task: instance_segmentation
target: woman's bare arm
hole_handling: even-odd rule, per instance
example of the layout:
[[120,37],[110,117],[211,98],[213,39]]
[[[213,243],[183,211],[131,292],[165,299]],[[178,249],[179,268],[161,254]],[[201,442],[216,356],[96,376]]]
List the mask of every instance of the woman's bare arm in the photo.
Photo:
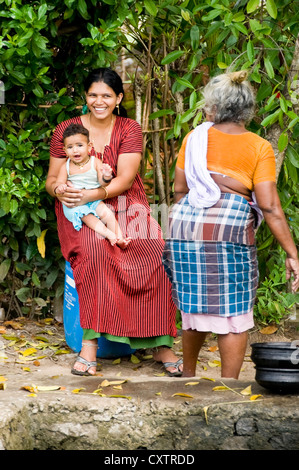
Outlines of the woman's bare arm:
[[181,199],[189,192],[189,188],[188,188],[184,170],[176,166],[175,169],[174,190],[174,201],[177,203]]
[[297,248],[294,242],[285,216],[281,206],[275,183],[273,182],[264,182],[255,185],[254,189],[257,201],[258,204],[263,213],[264,218],[271,232],[274,236],[287,255],[286,264],[286,275],[288,280],[293,273],[294,279],[292,285],[293,290],[296,291],[299,286],[299,264]]

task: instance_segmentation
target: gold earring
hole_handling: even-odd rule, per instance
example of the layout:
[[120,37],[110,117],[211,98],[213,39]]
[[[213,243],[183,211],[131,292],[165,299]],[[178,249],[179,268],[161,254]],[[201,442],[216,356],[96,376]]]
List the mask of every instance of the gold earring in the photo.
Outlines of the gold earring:
[[120,115],[119,103],[118,105],[117,103],[116,107],[118,112],[118,115]]

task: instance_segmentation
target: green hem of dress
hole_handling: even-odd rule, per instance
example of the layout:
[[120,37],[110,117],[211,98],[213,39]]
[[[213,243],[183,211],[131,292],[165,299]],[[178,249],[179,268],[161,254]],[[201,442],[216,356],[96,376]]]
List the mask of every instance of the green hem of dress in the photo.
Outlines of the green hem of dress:
[[144,349],[157,347],[164,346],[172,348],[173,344],[174,338],[168,335],[164,335],[160,336],[143,338],[125,337],[114,336],[107,333],[98,333],[91,329],[83,329],[83,340],[91,340],[97,338],[103,337],[110,341],[118,342],[127,344],[133,349]]

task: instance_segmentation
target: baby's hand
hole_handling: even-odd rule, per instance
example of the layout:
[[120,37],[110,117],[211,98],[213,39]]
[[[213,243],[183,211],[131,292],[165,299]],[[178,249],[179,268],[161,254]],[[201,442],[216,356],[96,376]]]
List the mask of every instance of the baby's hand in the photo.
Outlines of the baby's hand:
[[108,180],[107,181],[112,179],[112,170],[111,166],[105,163],[103,163],[102,168],[102,173],[104,180]]
[[58,185],[55,189],[55,194],[57,194],[62,195],[67,189],[67,185],[65,184],[62,184]]

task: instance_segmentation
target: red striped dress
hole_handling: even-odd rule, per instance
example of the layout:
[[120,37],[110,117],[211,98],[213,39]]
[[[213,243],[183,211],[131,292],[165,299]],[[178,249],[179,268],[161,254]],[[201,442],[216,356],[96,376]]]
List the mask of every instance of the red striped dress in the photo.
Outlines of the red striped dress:
[[[150,208],[147,201],[141,178],[137,175],[131,187],[120,196],[109,199],[104,202],[114,211],[124,235],[134,238],[125,251],[116,245],[112,247],[108,240],[102,238],[84,224],[80,231],[76,231],[71,223],[64,216],[61,203],[56,199],[56,209],[58,232],[62,254],[71,264],[78,294],[80,309],[80,321],[83,329],[93,330],[98,333],[130,338],[150,338],[167,335],[171,337],[176,337],[175,317],[176,309],[171,296],[171,287],[161,262],[164,243],[160,226],[150,214]],[[116,176],[118,155],[128,153],[142,152],[142,135],[140,126],[133,120],[117,116],[111,137],[110,145],[105,147],[103,161],[112,167],[114,176]],[[71,122],[82,123],[81,118],[77,117],[59,124],[55,130],[50,144],[50,156],[57,158],[65,158],[62,140],[63,131]]]

